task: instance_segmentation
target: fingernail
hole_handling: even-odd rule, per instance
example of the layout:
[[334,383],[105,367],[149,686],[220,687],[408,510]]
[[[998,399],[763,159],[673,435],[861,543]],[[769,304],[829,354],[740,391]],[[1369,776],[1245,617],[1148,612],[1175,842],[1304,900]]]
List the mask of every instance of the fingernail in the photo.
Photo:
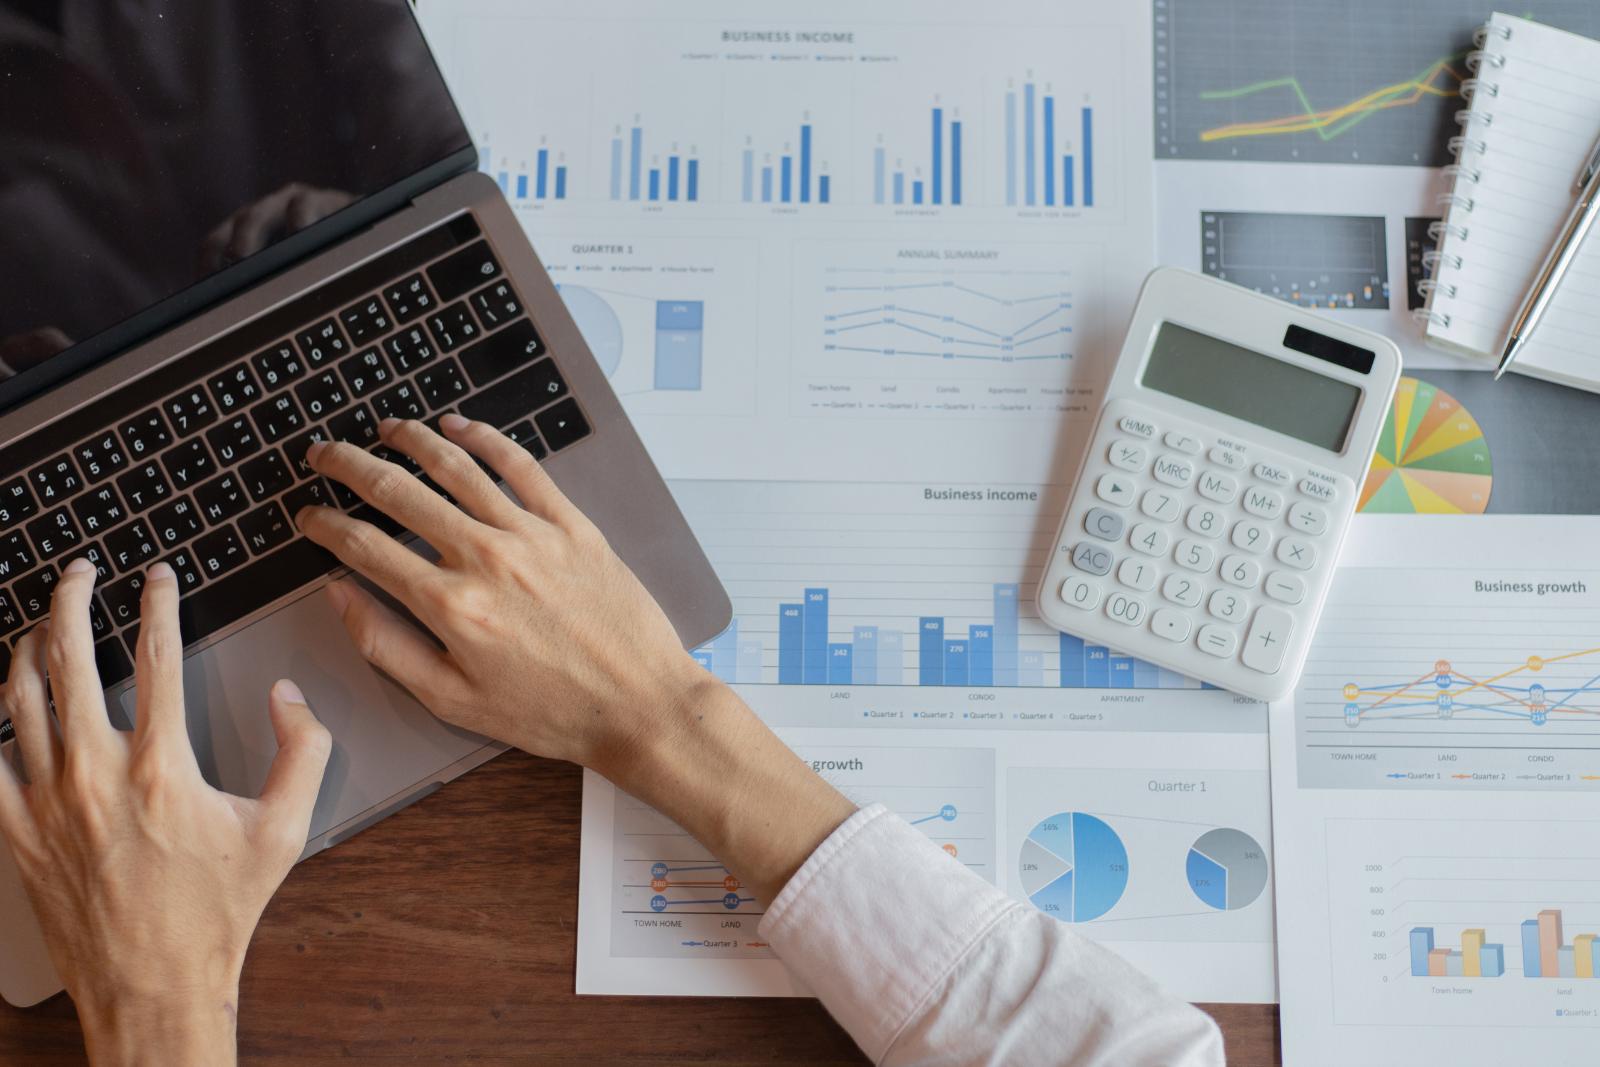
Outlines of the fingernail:
[[461,431],[470,425],[470,420],[454,412],[443,415],[440,419],[440,424],[443,429],[450,431]]
[[279,679],[274,686],[274,693],[280,701],[304,705],[308,703],[300,687],[290,679]]
[[307,463],[314,462],[326,446],[326,442],[322,441],[314,441],[307,449],[305,455]]
[[172,567],[167,562],[156,562],[147,568],[146,575],[147,581],[152,582],[175,579],[175,573]]
[[66,567],[64,573],[71,574],[75,574],[87,572],[92,572],[95,568],[87,559],[80,557],[71,561]]
[[393,417],[386,417],[380,420],[379,427],[380,433],[386,433],[392,430],[400,424],[401,420]]
[[334,609],[342,616],[352,596],[343,579],[329,583],[325,588],[326,594]]

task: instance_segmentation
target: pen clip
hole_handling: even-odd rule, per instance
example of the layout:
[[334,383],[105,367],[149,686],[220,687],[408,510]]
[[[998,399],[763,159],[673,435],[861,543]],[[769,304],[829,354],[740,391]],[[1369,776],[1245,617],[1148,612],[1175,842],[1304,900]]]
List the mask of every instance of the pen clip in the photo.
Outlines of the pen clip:
[[1597,138],[1588,155],[1585,163],[1575,183],[1575,190],[1581,191],[1588,186],[1600,169],[1600,138]]

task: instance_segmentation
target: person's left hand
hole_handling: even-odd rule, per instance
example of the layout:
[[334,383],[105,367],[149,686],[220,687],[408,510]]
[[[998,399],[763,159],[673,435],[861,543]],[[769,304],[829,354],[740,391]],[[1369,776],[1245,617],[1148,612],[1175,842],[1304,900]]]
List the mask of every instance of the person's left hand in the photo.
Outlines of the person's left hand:
[[331,744],[293,683],[278,682],[268,704],[280,748],[258,801],[218,792],[203,780],[187,733],[181,673],[183,653],[177,613],[179,589],[171,568],[159,562],[147,574],[138,644],[136,730],[118,732],[109,719],[94,656],[89,617],[95,570],[78,559],[66,568],[55,592],[50,621],[21,638],[2,697],[22,753],[27,782],[0,758],[0,821],[58,971],[77,1006],[94,1063],[232,1063],[238,981],[248,943],[265,906],[301,853]]

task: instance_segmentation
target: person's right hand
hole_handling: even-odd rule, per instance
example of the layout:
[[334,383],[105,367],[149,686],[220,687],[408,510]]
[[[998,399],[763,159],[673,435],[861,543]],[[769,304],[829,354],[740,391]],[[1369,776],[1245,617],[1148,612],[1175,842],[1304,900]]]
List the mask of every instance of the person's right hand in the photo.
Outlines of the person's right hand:
[[[363,656],[407,688],[439,718],[538,755],[564,759],[607,770],[626,757],[642,730],[662,730],[667,711],[714,682],[685,652],[664,613],[591,522],[569,501],[525,450],[486,424],[447,414],[441,422],[449,441],[415,421],[385,420],[380,430],[385,443],[412,456],[461,506],[454,506],[405,470],[344,442],[314,444],[306,457],[315,470],[339,481],[435,546],[442,556],[435,565],[373,527],[331,508],[306,508],[296,518],[304,533],[404,604],[442,643],[443,649],[349,578],[332,583],[327,591]],[[523,504],[509,500],[474,461],[475,456],[494,468]]]

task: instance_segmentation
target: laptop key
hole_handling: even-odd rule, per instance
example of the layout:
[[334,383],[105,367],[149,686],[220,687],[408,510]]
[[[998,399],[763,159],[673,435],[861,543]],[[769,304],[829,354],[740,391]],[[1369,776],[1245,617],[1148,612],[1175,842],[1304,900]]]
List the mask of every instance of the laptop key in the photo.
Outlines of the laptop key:
[[156,555],[159,547],[158,542],[146,521],[141,519],[120,528],[107,535],[104,540],[107,552],[116,570],[125,574],[138,568]]
[[402,330],[385,341],[383,347],[398,375],[408,374],[435,358],[437,351],[424,329],[419,325]]
[[13,586],[13,594],[27,622],[35,621],[49,613],[52,594],[60,576],[53,567],[45,566],[18,580]]
[[[23,614],[12,594],[0,588],[0,638],[7,637],[21,629],[25,622]],[[0,647],[4,647],[2,642]]]
[[66,507],[61,507],[38,517],[27,524],[27,532],[40,560],[50,560],[81,545],[82,538]]
[[76,555],[87,560],[96,567],[96,582],[97,586],[113,579],[115,575],[105,549],[97,543],[88,543]]
[[172,488],[159,464],[151,460],[140,464],[116,480],[116,485],[131,510],[137,514],[152,508],[172,495]]
[[427,269],[426,273],[441,301],[448,302],[500,275],[501,269],[486,242],[479,241],[446,257]]
[[27,485],[25,476],[20,476],[0,484],[0,527],[10,527],[35,513],[37,506]]
[[419,271],[389,286],[384,290],[383,295],[396,322],[404,324],[432,310],[435,305],[435,301],[427,283]]
[[119,628],[135,622],[139,618],[140,606],[145,579],[143,571],[136,571],[101,588],[100,595],[107,614],[113,625]]
[[391,383],[394,376],[382,354],[376,347],[371,347],[340,363],[338,369],[353,396],[360,398]]
[[329,507],[335,506],[331,493],[326,483],[319,478],[314,478],[297,486],[284,495],[282,503],[285,512],[292,522],[303,508],[314,506]]
[[6,582],[33,567],[37,560],[21,529],[14,529],[0,534],[0,583]]
[[204,530],[205,525],[197,505],[187,497],[180,497],[154,510],[148,519],[163,546],[169,548],[187,541]]
[[492,335],[462,352],[461,360],[468,376],[474,385],[483,386],[516,370],[542,355],[545,349],[531,322],[524,319]]
[[136,461],[157,454],[173,441],[164,418],[159,409],[152,408],[136,417],[121,423],[119,432],[127,449],[131,460]]
[[272,444],[301,429],[306,421],[292,395],[283,393],[263,401],[251,410],[251,417],[266,444]]
[[313,370],[350,353],[350,345],[338,323],[333,318],[328,318],[296,335],[295,340],[302,356],[308,367]]
[[110,485],[105,485],[75,499],[71,506],[80,527],[87,536],[94,537],[120,524],[128,515],[115,489]]
[[260,437],[253,424],[245,414],[238,414],[206,432],[206,439],[222,467],[229,467],[260,451],[262,444]]
[[368,448],[378,441],[378,421],[368,406],[362,404],[333,416],[327,423],[328,431],[332,439],[351,443],[363,448]]
[[319,421],[350,403],[350,392],[330,368],[295,387],[295,392],[309,418],[314,421]]
[[236,473],[228,472],[199,487],[194,495],[204,517],[209,524],[216,525],[223,523],[242,512],[248,507],[249,499]]
[[318,426],[289,440],[284,446],[285,455],[297,480],[313,477],[314,472],[306,462],[305,457],[309,448],[314,442],[332,440],[328,430]]
[[45,508],[65,501],[83,488],[83,482],[70,456],[63,454],[35,467],[28,476],[36,497]]
[[242,412],[262,396],[260,387],[247,363],[240,363],[209,379],[208,386],[222,415],[227,416]]
[[471,303],[486,329],[492,330],[522,315],[522,306],[515,292],[507,281],[501,280],[475,293],[471,299]]
[[208,578],[213,579],[233,570],[245,562],[247,554],[244,544],[232,527],[222,527],[196,541],[192,548],[202,573]]
[[282,506],[276,502],[269,503],[246,514],[238,520],[238,527],[249,550],[255,555],[262,555],[293,539],[295,531]]
[[215,404],[204,388],[198,384],[163,403],[162,409],[179,438],[198,432],[216,422],[220,416]]
[[208,478],[215,472],[215,465],[204,442],[197,438],[180,443],[162,455],[161,462],[175,488],[180,491],[188,489]]
[[376,413],[380,420],[387,418],[408,419],[422,419],[426,413],[416,386],[409,382],[402,382],[386,391],[375,395],[372,402]]
[[418,373],[415,379],[420,392],[430,408],[436,410],[449,407],[461,399],[468,391],[467,383],[456,360],[451,359],[430,367]]
[[134,676],[134,669],[132,660],[119,641],[114,638],[108,638],[96,642],[94,646],[95,661],[102,686],[108,689]]
[[340,312],[340,320],[352,344],[359,345],[367,341],[374,341],[390,331],[393,325],[383,301],[374,295]]
[[570,397],[536,415],[534,421],[542,437],[552,451],[558,451],[569,446],[590,433],[590,427],[575,401]]
[[477,339],[480,331],[465,302],[458,302],[428,317],[426,321],[431,334],[441,352],[450,352]]
[[271,347],[255,356],[252,363],[261,381],[269,391],[299,379],[308,371],[300,354],[292,344],[286,341]]
[[165,560],[173,569],[178,582],[181,594],[186,594],[200,585],[204,579],[191,550],[186,547],[166,556]]
[[78,445],[73,451],[80,470],[89,484],[95,484],[127,466],[128,458],[125,449],[114,433],[108,431]]
[[115,629],[105,612],[98,597],[91,597],[90,604],[90,623],[92,637],[96,640],[109,637],[115,633]]
[[539,361],[517,373],[464,400],[460,405],[462,415],[501,428],[526,418],[533,412],[566,393],[566,386],[552,360],[547,358]]
[[281,453],[275,449],[251,460],[241,466],[238,473],[253,500],[260,502],[275,496],[292,485],[295,479]]

